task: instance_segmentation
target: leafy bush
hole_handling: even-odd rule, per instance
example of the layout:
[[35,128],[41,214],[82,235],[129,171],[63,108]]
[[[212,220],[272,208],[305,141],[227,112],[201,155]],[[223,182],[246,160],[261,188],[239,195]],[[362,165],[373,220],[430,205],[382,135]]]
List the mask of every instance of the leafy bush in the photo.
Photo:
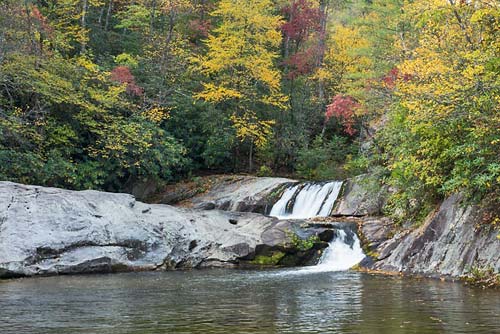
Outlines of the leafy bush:
[[291,241],[291,244],[299,250],[304,251],[310,250],[314,245],[316,243],[320,241],[319,237],[317,235],[313,235],[305,239],[299,237],[296,233],[289,231],[287,233]]
[[272,176],[273,172],[272,169],[265,165],[261,165],[257,173],[257,175],[261,177]]
[[461,278],[468,284],[479,287],[485,288],[500,287],[500,273],[496,272],[492,267],[479,267],[475,266],[470,269],[466,275]]

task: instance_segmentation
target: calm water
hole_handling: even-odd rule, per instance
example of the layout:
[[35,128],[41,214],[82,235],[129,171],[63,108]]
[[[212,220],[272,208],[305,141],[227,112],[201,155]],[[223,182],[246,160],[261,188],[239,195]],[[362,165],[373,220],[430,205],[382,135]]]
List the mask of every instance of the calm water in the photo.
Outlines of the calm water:
[[154,273],[139,273],[97,276],[81,276],[26,279],[0,282],[0,333],[114,333],[291,333],[364,333],[377,334],[420,333],[500,333],[500,291],[474,289],[447,282],[380,277],[348,272],[300,272],[283,270],[265,271],[209,270],[205,271]]

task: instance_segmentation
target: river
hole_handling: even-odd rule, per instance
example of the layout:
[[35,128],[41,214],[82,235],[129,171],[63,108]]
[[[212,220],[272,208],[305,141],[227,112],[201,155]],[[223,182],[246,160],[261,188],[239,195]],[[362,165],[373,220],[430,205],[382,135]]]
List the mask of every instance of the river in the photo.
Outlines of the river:
[[205,333],[267,333],[365,333],[369,334],[428,333],[500,333],[500,291],[470,288],[458,283],[377,276],[346,271],[330,272],[299,269],[282,269],[254,271],[213,269],[198,271],[135,273],[88,276],[72,276],[11,280],[0,282],[0,334],[41,333],[45,334],[102,333],[116,334]]

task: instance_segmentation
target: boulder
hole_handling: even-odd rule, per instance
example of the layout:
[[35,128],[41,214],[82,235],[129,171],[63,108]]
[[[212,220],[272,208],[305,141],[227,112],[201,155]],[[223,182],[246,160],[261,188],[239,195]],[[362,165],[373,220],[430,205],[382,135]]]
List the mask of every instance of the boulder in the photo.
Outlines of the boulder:
[[158,204],[147,204],[136,201],[132,195],[90,191],[71,191],[62,189],[23,185],[9,182],[0,182],[0,278],[24,276],[87,273],[206,267],[215,266],[233,266],[252,259],[259,255],[256,251],[259,247],[279,248],[286,254],[291,232],[305,236],[324,231],[316,229],[306,230],[301,227],[302,221],[280,221],[274,218],[252,213],[226,212],[217,210],[201,211]]
[[218,209],[228,211],[251,212],[256,212],[264,214],[268,212],[272,206],[278,199],[285,187],[297,181],[285,178],[264,177],[242,176],[233,176],[220,179],[210,187],[208,191],[185,200],[181,204],[184,206],[205,210]]
[[332,215],[335,216],[355,216],[378,215],[382,214],[382,209],[387,200],[388,188],[384,186],[381,187],[377,179],[369,175],[361,175],[354,178],[346,180],[343,185],[341,194],[334,207]]
[[464,205],[461,196],[457,194],[450,197],[443,202],[438,211],[419,228],[399,230],[386,219],[373,218],[366,221],[360,225],[361,238],[369,249],[374,261],[364,266],[369,269],[387,272],[395,272],[433,277],[457,278],[466,275],[471,268],[492,268],[496,273],[500,272],[500,241],[497,237],[500,231],[487,224],[480,225],[480,209],[476,206]]

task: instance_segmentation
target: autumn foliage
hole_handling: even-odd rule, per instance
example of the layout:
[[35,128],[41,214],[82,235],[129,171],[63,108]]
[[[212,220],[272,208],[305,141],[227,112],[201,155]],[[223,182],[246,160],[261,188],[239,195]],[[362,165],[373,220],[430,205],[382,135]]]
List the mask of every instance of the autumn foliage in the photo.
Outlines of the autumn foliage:
[[357,109],[361,108],[361,105],[353,98],[349,96],[344,96],[339,94],[334,97],[331,104],[328,105],[326,111],[325,116],[327,120],[333,117],[339,120],[343,126],[345,132],[351,136],[355,135],[357,131],[354,127],[356,122],[356,117],[355,113]]
[[305,0],[298,0],[289,4],[282,9],[282,13],[288,20],[283,23],[281,28],[285,42],[285,52],[287,57],[284,62],[290,69],[287,75],[288,79],[294,79],[299,76],[311,74],[317,66],[321,55],[324,51],[324,47],[317,41],[323,37],[323,33],[321,23],[323,16],[316,2]]
[[305,41],[309,34],[315,32],[320,31],[321,12],[317,6],[314,6],[312,2],[307,0],[298,0],[284,7],[282,11],[285,17],[290,18],[282,26],[282,30],[285,37],[295,40],[298,43]]
[[129,68],[126,66],[118,66],[112,70],[111,75],[111,80],[123,84],[127,84],[126,89],[129,94],[137,96],[141,96],[143,93],[143,89],[135,83],[135,79]]

